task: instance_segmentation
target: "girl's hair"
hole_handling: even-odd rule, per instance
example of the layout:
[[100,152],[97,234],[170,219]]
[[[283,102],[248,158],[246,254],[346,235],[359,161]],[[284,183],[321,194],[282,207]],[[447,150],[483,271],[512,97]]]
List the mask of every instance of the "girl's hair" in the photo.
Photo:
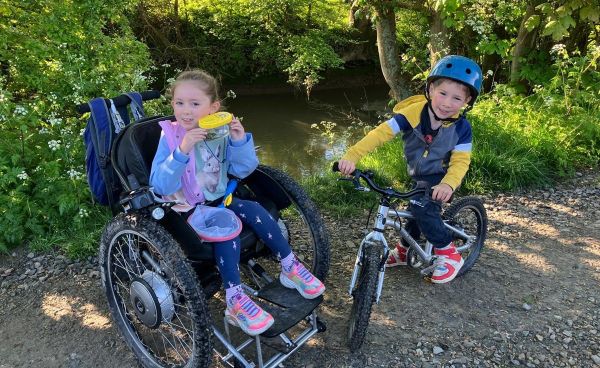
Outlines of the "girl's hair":
[[219,101],[218,81],[212,76],[203,70],[196,69],[185,71],[179,74],[169,87],[167,91],[167,97],[172,100],[176,87],[183,82],[193,82],[204,92],[211,98],[211,102]]

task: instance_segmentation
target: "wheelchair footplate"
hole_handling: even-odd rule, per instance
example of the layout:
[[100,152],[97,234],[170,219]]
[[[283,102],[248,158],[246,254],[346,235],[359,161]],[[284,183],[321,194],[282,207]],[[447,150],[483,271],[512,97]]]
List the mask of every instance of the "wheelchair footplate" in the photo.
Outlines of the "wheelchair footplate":
[[[267,368],[277,367],[316,333],[325,331],[325,324],[318,318],[315,310],[323,300],[323,295],[311,300],[303,298],[296,290],[284,287],[279,280],[275,280],[262,288],[254,294],[253,300],[274,317],[274,323],[268,330],[257,336],[251,337],[244,334],[245,341],[235,347],[231,340],[230,325],[224,320],[225,334],[221,334],[213,325],[214,333],[228,351],[227,355],[220,355],[222,360],[232,366]],[[241,352],[254,341],[256,348],[256,363],[248,360]],[[274,352],[265,363],[263,355],[263,345]]]

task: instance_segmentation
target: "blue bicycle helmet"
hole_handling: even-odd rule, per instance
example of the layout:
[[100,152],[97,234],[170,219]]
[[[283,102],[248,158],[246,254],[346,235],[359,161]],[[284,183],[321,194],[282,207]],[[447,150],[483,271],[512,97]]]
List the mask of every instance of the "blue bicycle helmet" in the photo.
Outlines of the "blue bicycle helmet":
[[446,78],[465,84],[471,90],[471,100],[468,104],[472,106],[480,92],[482,83],[482,73],[481,69],[477,63],[467,57],[456,55],[448,55],[439,60],[432,69],[426,81],[426,95],[428,96],[429,85],[433,81],[439,78]]

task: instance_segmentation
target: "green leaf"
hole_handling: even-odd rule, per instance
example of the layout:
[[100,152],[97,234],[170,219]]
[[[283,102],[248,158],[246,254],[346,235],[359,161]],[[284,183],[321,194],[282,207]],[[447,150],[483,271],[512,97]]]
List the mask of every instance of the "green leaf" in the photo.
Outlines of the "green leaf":
[[580,13],[580,17],[582,20],[586,20],[596,23],[600,20],[600,8],[589,5],[582,8],[581,8]]
[[574,27],[576,24],[574,20],[570,15],[566,15],[560,19],[560,22],[563,27],[563,28],[567,29],[571,27]]
[[531,16],[526,20],[524,25],[528,32],[529,31],[530,32],[538,26],[539,26],[540,22],[540,16],[536,14]]

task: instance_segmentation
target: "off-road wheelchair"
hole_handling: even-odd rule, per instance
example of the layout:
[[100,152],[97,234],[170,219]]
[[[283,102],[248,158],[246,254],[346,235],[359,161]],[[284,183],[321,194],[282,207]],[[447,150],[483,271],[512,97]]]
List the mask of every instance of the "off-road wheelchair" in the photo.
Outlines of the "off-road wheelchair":
[[[240,268],[246,292],[275,318],[275,324],[263,334],[251,338],[237,329],[230,329],[223,318],[224,301],[216,300],[221,287],[221,280],[213,258],[212,244],[202,241],[179,213],[171,209],[172,204],[156,196],[148,185],[151,165],[161,133],[158,121],[174,118],[161,116],[141,119],[125,126],[115,137],[111,145],[110,162],[122,189],[110,205],[115,216],[106,226],[101,238],[99,256],[102,279],[111,315],[124,340],[144,367],[208,367],[214,355],[231,367],[276,367],[315,334],[325,330],[325,324],[317,317],[316,308],[324,300],[322,296],[312,300],[303,299],[295,290],[284,288],[278,281],[278,262],[268,248],[247,228],[240,235],[242,246]],[[299,185],[283,171],[261,165],[252,174],[241,181],[234,196],[257,201],[273,215],[298,258],[321,280],[325,280],[329,266],[329,242],[322,218],[316,207]],[[133,100],[125,94],[106,101],[107,106],[122,110]],[[90,111],[88,105],[78,105],[79,112]],[[156,98],[156,95],[141,93],[143,99]]]

